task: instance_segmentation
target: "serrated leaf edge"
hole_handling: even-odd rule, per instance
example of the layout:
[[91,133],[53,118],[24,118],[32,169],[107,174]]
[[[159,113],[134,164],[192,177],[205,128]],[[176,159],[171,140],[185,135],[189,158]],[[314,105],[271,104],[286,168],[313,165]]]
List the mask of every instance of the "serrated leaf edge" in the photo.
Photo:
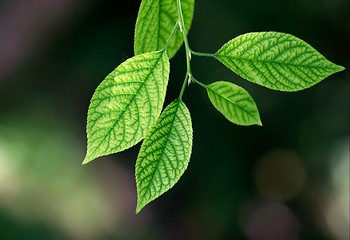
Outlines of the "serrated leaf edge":
[[[189,136],[190,138],[190,144],[189,148],[190,148],[188,156],[184,156],[188,159],[183,159],[183,161],[187,162],[187,164],[178,178],[172,185],[170,185],[157,196],[155,197],[151,197],[151,199],[145,202],[143,199],[144,195],[148,192],[151,186],[151,184],[148,185],[146,192],[141,197],[140,194],[139,184],[137,172],[135,171],[136,178],[137,192],[137,199],[136,214],[140,212],[145,206],[159,197],[165,193],[173,187],[180,179],[186,170],[189,162],[192,150],[193,140],[193,133],[191,121],[190,113],[188,109],[184,103],[179,99],[177,99],[167,106],[167,109],[171,104],[175,104],[177,103],[179,104],[175,107],[177,108],[175,112],[174,117],[171,123],[172,125],[171,129],[169,130],[168,137],[168,139],[174,127],[175,118],[177,118],[177,113],[180,107],[180,104],[183,104],[184,108],[188,115],[190,124],[189,128],[190,130]],[[139,161],[141,161],[140,156],[144,146],[145,142],[149,140],[154,133],[156,132],[151,129],[145,139],[141,147],[138,158],[137,159],[135,167],[137,171],[138,167]],[[165,144],[163,147],[162,145],[162,152],[161,157],[166,149],[166,145]],[[155,175],[155,172],[154,172],[150,181],[150,184]],[[157,121],[153,128],[157,126],[159,122]],[[156,169],[157,169],[160,163],[159,159]],[[157,120],[160,120],[161,116],[160,118]]]
[[[206,89],[209,95],[209,91],[218,96],[224,99],[228,102],[234,105],[238,108],[242,110],[241,111],[246,113],[247,115],[251,116],[251,118],[256,120],[256,123],[250,125],[255,125],[262,126],[262,122],[260,116],[255,102],[253,101],[254,104],[257,110],[258,115],[258,119],[249,112],[236,103],[232,101],[225,96],[218,93],[211,88],[213,84],[220,83],[220,82],[224,83],[228,83],[233,85],[237,87],[241,90],[242,90],[253,100],[249,93],[243,88],[239,86],[229,82],[222,81],[218,81],[208,85],[206,85]],[[235,124],[243,126],[250,126],[246,124],[240,124],[231,120],[223,113],[215,106],[213,102],[212,103],[216,110],[218,110],[226,119]]]

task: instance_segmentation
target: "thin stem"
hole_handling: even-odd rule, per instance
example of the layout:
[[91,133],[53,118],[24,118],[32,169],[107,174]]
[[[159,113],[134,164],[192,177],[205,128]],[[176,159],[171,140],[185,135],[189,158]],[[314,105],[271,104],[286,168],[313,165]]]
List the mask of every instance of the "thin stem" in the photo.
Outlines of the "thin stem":
[[170,43],[170,41],[171,41],[173,37],[176,33],[178,29],[178,22],[175,22],[177,23],[173,26],[175,27],[173,28],[171,33],[164,47],[164,48],[166,51],[168,47]]
[[177,0],[178,18],[178,23],[180,30],[182,33],[185,47],[186,53],[186,58],[187,70],[184,82],[182,86],[182,88],[180,92],[179,99],[182,99],[182,97],[186,87],[186,82],[190,83],[192,76],[191,68],[190,64],[191,58],[191,52],[192,52],[189,45],[187,37],[187,33],[184,21],[184,19],[182,11],[181,1],[179,0]]
[[189,79],[191,79],[191,74],[186,73],[186,74],[181,90],[179,95],[179,99],[182,100],[182,97],[184,93],[188,80]]
[[192,81],[204,88],[207,88],[207,85],[204,84],[199,81],[193,77],[192,76]]
[[194,55],[204,57],[214,57],[214,54],[210,53],[194,52],[196,51],[191,50],[191,53]]

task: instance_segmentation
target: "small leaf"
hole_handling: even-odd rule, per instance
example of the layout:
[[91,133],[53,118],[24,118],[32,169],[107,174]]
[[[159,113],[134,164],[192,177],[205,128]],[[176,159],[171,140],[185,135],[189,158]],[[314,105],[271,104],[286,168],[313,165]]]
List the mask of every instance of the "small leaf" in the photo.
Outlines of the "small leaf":
[[157,121],[156,125],[148,133],[142,145],[137,159],[135,172],[136,178],[138,199],[136,213],[137,213],[146,205],[173,187],[183,174],[188,165],[192,148],[192,140],[193,136],[191,119],[190,114],[185,104],[180,100],[176,100],[167,106]]
[[241,35],[226,43],[215,55],[217,59],[234,72],[247,80],[271,89],[283,91],[296,91],[305,89],[314,85],[330,75],[343,70],[344,68],[329,61],[312,47],[304,41],[289,34],[274,32],[259,32],[257,33],[250,33]]
[[246,90],[234,84],[227,82],[223,81],[219,81],[211,84],[206,87],[209,98],[212,103],[217,110],[224,115],[227,119],[233,123],[240,125],[246,126],[251,125],[262,125],[257,107],[253,99]]
[[82,164],[85,164],[98,157],[119,152],[131,147],[141,141],[145,136],[147,132],[153,125],[159,116],[164,102],[169,75],[169,60],[165,52],[153,52],[136,56],[127,60],[120,65],[102,81],[95,91],[88,110],[87,129],[88,144],[86,156]]
[[[138,14],[135,30],[134,47],[135,55],[163,49],[174,27],[178,20],[178,14],[176,0],[142,0]],[[194,0],[181,0],[182,9],[186,28],[188,31],[192,23],[194,8]],[[172,58],[182,45],[183,37],[179,29],[177,31],[170,42],[167,51],[169,58]]]

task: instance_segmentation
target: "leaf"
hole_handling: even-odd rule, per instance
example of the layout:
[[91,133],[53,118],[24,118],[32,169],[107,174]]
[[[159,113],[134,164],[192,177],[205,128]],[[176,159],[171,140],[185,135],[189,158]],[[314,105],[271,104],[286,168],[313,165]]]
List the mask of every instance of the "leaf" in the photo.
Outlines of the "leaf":
[[257,107],[253,99],[246,90],[232,83],[227,82],[223,81],[219,81],[211,84],[206,87],[209,98],[211,102],[218,111],[224,115],[227,119],[233,123],[240,125],[247,126],[256,124],[261,126],[262,125]]
[[[138,14],[135,30],[134,47],[135,55],[163,49],[174,27],[178,20],[178,14],[176,0],[142,0]],[[194,0],[181,0],[181,2],[184,19],[186,29],[189,30],[192,22],[194,10]],[[167,51],[169,58],[172,58],[182,45],[183,39],[184,38],[178,28],[177,31],[170,42]]]
[[164,102],[169,75],[169,60],[165,52],[153,52],[136,56],[125,61],[106,77],[97,88],[91,100],[88,112],[87,127],[87,133],[88,141],[87,152],[83,165],[98,157],[119,152],[131,147],[141,141],[145,136],[148,130],[152,127],[159,116]]
[[182,176],[188,165],[192,148],[192,141],[193,135],[191,119],[189,111],[184,103],[180,100],[176,100],[167,106],[159,118],[155,126],[148,133],[141,147],[136,164],[136,178],[138,199],[136,213],[137,213],[146,205],[173,187],[178,180]]
[[252,82],[274,90],[289,91],[296,91],[305,89],[314,85],[330,75],[343,70],[344,68],[329,61],[312,47],[304,41],[289,34],[274,32],[260,32],[256,33],[250,33],[238,36],[224,45],[214,56],[227,67],[240,76]]

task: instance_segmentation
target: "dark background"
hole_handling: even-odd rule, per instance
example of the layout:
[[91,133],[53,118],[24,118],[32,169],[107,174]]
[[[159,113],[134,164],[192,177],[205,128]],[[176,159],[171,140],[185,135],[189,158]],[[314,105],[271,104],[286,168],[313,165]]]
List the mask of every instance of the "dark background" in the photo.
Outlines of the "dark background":
[[[85,127],[88,104],[95,89],[105,76],[124,60],[133,56],[133,32],[140,1],[78,0],[1,0],[0,5],[0,239],[78,239],[252,239],[256,240],[303,239],[349,239],[349,70],[338,73],[309,89],[295,93],[276,92],[252,84],[240,78],[212,59],[193,57],[192,70],[196,78],[207,84],[219,80],[231,81],[246,88],[257,102],[264,127],[242,127],[231,124],[212,107],[203,89],[193,84],[186,89],[184,100],[191,111],[194,130],[194,143],[192,156],[188,169],[175,187],[135,215],[136,197],[134,166],[140,144],[122,153],[102,158],[81,167],[86,145]],[[330,60],[349,69],[349,2],[345,0],[271,0],[261,1],[204,0],[196,2],[194,21],[188,37],[192,50],[213,53],[229,40],[243,33],[268,30],[290,33],[306,41]],[[178,96],[185,72],[184,54],[182,49],[171,62],[171,74],[166,105]]]

